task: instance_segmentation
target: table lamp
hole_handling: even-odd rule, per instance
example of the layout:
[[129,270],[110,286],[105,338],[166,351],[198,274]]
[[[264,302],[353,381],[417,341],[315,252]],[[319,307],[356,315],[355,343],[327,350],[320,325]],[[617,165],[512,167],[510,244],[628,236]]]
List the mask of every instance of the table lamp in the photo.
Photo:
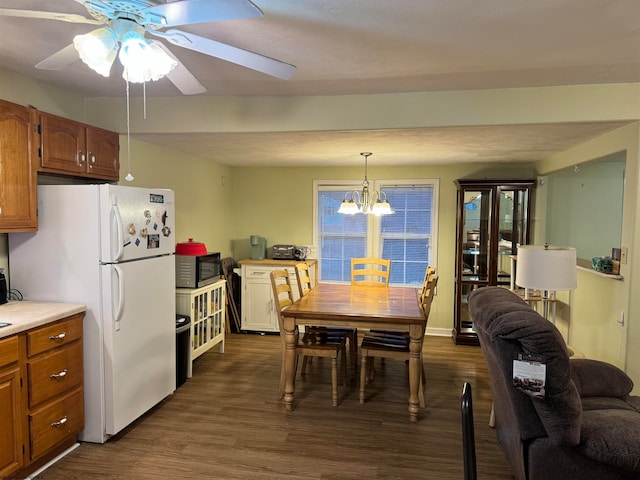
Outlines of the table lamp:
[[522,288],[540,290],[542,294],[543,306],[543,315],[545,319],[549,320],[549,293],[564,290],[574,290],[577,286],[576,259],[576,248],[552,246],[546,245],[523,245],[518,247],[516,277],[515,283]]

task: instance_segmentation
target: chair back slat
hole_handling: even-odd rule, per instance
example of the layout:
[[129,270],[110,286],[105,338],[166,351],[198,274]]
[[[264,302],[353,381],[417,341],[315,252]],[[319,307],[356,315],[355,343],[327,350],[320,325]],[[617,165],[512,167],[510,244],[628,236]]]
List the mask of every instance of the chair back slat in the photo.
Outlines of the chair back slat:
[[300,297],[301,298],[307,295],[313,287],[310,274],[310,269],[307,263],[302,262],[295,265],[296,276]]
[[351,258],[351,283],[361,285],[388,286],[389,282],[391,260],[365,257],[363,258]]
[[[273,270],[270,274],[274,303],[276,309],[280,332],[284,332],[284,327],[282,313],[281,315],[282,310],[291,305],[294,301],[289,273],[285,270]],[[281,333],[281,339],[284,343],[284,335]]]

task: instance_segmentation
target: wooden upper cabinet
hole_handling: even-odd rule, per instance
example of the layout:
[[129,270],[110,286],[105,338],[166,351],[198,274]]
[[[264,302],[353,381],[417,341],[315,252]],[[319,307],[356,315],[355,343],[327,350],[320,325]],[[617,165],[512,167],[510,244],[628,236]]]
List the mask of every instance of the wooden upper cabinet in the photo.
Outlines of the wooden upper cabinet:
[[35,156],[33,148],[34,125],[32,121],[32,112],[30,108],[0,100],[0,232],[10,232],[33,231],[37,230],[37,213]]
[[119,137],[117,133],[86,125],[72,120],[41,112],[39,113],[41,138],[39,154],[40,158],[39,171],[57,174],[92,178],[111,181],[117,181],[119,177]]
[[88,127],[86,131],[87,145],[87,162],[88,174],[93,177],[107,179],[116,181],[119,180],[119,136],[117,133],[93,127]]

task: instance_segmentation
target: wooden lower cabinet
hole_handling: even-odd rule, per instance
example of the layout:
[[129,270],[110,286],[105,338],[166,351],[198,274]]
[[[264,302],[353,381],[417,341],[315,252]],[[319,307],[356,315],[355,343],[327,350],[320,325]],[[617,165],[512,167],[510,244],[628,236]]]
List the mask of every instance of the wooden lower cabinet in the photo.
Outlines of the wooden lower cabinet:
[[83,366],[82,357],[82,324],[83,314],[77,314],[16,335],[0,339],[0,429],[0,479],[10,475],[22,477],[36,470],[76,442],[77,435],[84,427]]
[[22,454],[24,416],[22,412],[21,389],[21,372],[19,362],[19,344],[17,335],[0,340],[0,413],[0,451],[0,479],[22,468],[23,462],[23,452]]
[[[293,292],[294,300],[299,299],[299,294],[294,266],[301,261],[293,260],[267,260],[240,260],[241,269],[242,289],[241,306],[241,330],[246,331],[271,332],[279,332],[277,315],[274,305],[270,276],[271,271],[284,269],[289,272]],[[317,273],[318,263],[316,259],[307,259],[306,262],[313,272],[314,284],[318,281]]]

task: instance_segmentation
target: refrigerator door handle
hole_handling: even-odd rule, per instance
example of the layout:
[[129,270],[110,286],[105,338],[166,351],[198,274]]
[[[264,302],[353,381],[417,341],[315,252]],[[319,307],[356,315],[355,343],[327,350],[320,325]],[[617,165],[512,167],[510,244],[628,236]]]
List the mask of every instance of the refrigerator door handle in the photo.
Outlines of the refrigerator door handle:
[[124,303],[124,276],[121,268],[117,265],[112,265],[113,271],[115,275],[117,287],[117,296],[112,294],[112,311],[115,312],[114,319],[115,331],[120,331],[120,321],[123,313]]
[[117,199],[113,197],[112,209],[111,207],[112,221],[112,226],[115,227],[115,238],[111,238],[113,242],[112,249],[115,245],[116,251],[114,255],[113,261],[117,261],[121,259],[124,251],[124,231],[122,223],[122,219],[117,203]]

